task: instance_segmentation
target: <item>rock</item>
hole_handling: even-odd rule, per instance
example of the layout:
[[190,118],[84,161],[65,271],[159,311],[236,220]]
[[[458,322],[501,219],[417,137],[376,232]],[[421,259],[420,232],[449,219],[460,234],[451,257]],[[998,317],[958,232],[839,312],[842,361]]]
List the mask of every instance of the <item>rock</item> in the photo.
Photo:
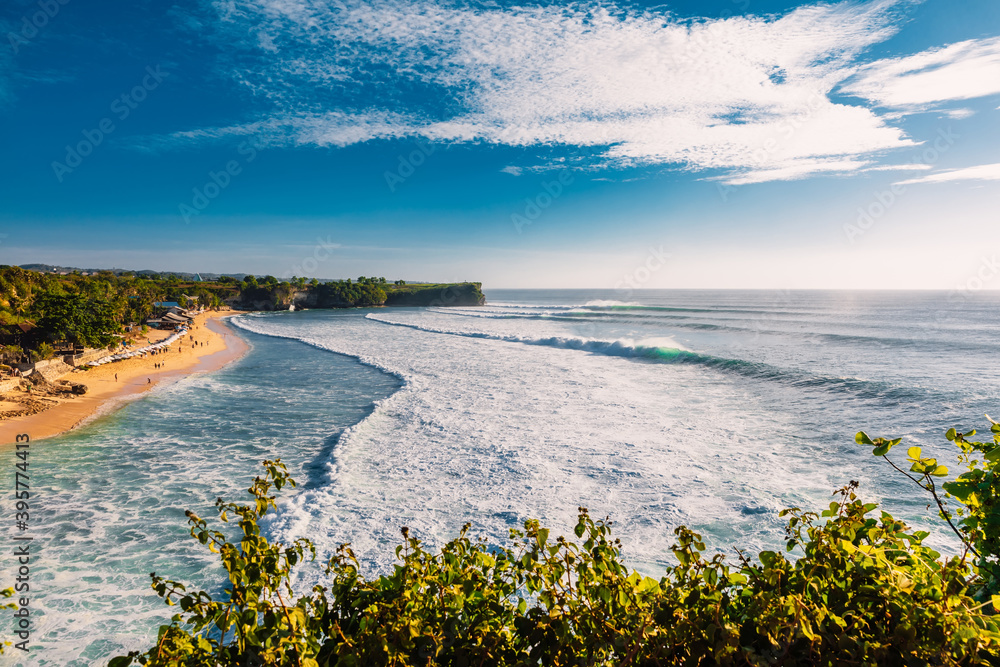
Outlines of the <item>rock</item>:
[[37,371],[33,371],[29,376],[28,374],[27,379],[33,386],[41,388],[46,387],[50,384],[49,382],[43,374]]

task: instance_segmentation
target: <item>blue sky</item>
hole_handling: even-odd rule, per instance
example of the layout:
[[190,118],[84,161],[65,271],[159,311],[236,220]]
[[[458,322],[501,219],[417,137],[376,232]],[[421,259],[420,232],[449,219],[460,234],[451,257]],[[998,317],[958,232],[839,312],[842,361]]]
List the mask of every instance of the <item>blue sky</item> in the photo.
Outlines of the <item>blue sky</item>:
[[0,151],[0,262],[337,277],[377,274],[392,279],[481,280],[489,287],[999,288],[1000,108],[1000,4],[993,0],[890,0],[825,4],[739,0],[645,4],[304,0],[150,1],[6,0],[0,14]]

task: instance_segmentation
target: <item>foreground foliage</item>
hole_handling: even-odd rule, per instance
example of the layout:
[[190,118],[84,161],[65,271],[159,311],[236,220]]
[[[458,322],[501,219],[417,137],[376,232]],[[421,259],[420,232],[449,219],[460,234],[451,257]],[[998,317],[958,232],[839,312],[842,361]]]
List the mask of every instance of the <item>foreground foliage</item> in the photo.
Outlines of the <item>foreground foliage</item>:
[[[574,538],[555,537],[533,520],[511,535],[509,546],[491,545],[469,538],[469,526],[437,552],[428,551],[404,527],[393,573],[375,578],[365,578],[349,545],[342,545],[328,565],[326,583],[296,598],[290,583],[291,570],[316,553],[310,540],[275,545],[260,534],[259,521],[276,507],[273,492],[293,483],[280,461],[265,461],[266,474],[253,480],[250,504],[217,502],[220,521],[240,528],[235,542],[189,512],[192,535],[219,555],[230,581],[221,599],[152,574],[154,590],[182,612],[160,631],[154,648],[114,659],[111,667],[130,665],[498,665],[1000,665],[1000,628],[994,615],[998,529],[994,467],[1000,458],[1000,426],[993,425],[993,443],[970,442],[971,433],[948,432],[969,471],[939,490],[933,480],[948,471],[911,447],[909,472],[890,464],[932,494],[945,520],[966,545],[965,553],[947,559],[922,544],[928,533],[910,531],[905,524],[857,497],[855,482],[837,491],[831,504],[819,514],[794,508],[785,510],[787,549],[797,557],[769,551],[731,563],[721,554],[708,554],[700,536],[684,527],[676,528],[675,564],[657,581],[626,568],[609,520],[595,520],[581,507]],[[858,434],[857,441],[884,457],[898,441]],[[961,503],[957,525],[946,503],[950,498]]]

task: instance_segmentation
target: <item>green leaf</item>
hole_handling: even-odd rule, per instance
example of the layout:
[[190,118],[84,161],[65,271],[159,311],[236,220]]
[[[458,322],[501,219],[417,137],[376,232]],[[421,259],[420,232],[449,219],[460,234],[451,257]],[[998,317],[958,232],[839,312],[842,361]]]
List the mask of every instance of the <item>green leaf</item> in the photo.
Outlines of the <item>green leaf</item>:
[[921,453],[921,448],[917,446],[913,446],[915,447],[910,447],[907,451],[907,456],[911,459],[917,460],[920,459]]
[[876,456],[884,456],[888,453],[891,448],[891,444],[883,444],[885,445],[880,445],[874,448],[873,453]]
[[1000,458],[1000,447],[995,447],[984,455],[984,458],[988,461],[993,462],[997,462]]
[[952,428],[946,432],[946,438],[950,441],[954,441],[957,435],[956,429]]
[[939,465],[931,471],[929,473],[930,475],[939,477],[943,477],[948,475],[948,468],[944,466]]
[[947,482],[942,485],[945,491],[961,501],[965,501],[975,490],[975,486],[969,483],[960,481],[954,482]]
[[874,445],[874,444],[870,437],[863,431],[859,431],[855,436],[855,440],[856,444],[863,445]]

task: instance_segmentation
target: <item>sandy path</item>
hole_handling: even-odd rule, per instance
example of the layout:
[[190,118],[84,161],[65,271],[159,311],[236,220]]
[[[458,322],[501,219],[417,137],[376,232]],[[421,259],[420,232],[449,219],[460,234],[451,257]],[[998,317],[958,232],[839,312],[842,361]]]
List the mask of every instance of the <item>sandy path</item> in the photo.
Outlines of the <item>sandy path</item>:
[[[234,315],[234,311],[205,313],[197,317],[189,334],[175,342],[163,353],[142,358],[133,358],[103,365],[86,371],[75,370],[62,378],[87,385],[89,391],[84,396],[62,399],[54,406],[40,413],[0,421],[0,447],[15,442],[17,434],[27,434],[32,441],[54,436],[76,427],[98,414],[106,412],[162,382],[175,381],[193,372],[202,372],[215,370],[243,355],[248,348],[219,318]],[[166,337],[168,332],[153,331],[149,337],[152,343]],[[156,369],[154,364],[162,364],[164,368]],[[202,343],[193,347],[192,342]]]

